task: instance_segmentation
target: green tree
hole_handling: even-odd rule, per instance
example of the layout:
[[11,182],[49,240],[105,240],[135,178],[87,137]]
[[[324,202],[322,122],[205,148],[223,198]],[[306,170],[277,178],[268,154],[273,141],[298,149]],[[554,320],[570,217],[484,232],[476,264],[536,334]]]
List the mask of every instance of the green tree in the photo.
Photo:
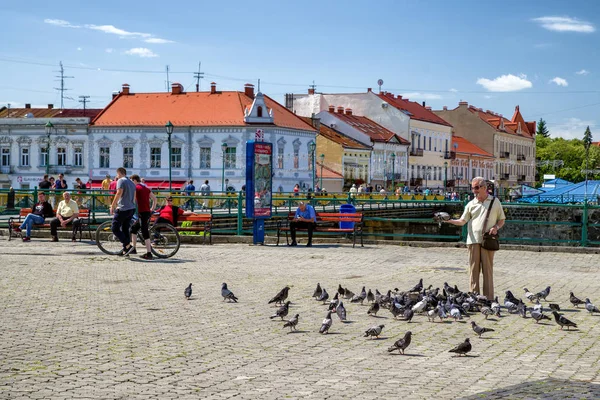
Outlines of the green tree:
[[583,143],[585,150],[585,171],[586,169],[585,175],[586,183],[588,178],[589,162],[588,164],[589,158],[589,153],[590,147],[592,143],[592,134],[589,127],[588,125],[585,131],[583,139]]
[[541,137],[548,138],[549,136],[549,132],[547,128],[546,123],[541,117],[537,125],[537,130],[536,135],[537,137]]

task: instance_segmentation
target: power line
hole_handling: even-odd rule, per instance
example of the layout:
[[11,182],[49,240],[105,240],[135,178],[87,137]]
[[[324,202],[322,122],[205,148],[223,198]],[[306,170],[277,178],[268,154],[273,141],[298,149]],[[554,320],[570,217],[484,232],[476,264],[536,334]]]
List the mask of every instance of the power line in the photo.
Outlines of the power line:
[[79,100],[80,103],[83,103],[83,116],[85,116],[86,108],[86,103],[90,100],[88,100],[90,96],[82,95],[78,97],[83,100]]

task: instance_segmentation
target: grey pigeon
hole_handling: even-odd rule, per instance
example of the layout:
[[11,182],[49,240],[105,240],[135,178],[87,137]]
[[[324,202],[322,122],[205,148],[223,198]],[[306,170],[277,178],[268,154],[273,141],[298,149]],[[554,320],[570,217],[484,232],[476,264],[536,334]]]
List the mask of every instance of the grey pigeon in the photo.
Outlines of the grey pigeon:
[[522,289],[525,291],[525,297],[532,302],[536,299],[537,299],[537,296],[531,292],[526,288]]
[[374,302],[371,306],[367,312],[367,314],[371,315],[376,316],[376,315],[380,308],[380,306],[378,302]]
[[462,320],[463,318],[461,312],[460,314],[460,310],[453,305],[453,306],[450,310],[450,314],[455,320]]
[[446,313],[445,308],[443,306],[439,306],[438,312],[438,316],[440,319],[440,321],[444,319],[447,319],[448,317]]
[[396,341],[393,345],[393,346],[388,349],[388,352],[393,352],[391,351],[397,350],[402,354],[404,354],[404,350],[410,345],[411,341],[411,335],[412,335],[411,331],[409,331],[405,333],[404,337]]
[[409,292],[421,292],[423,289],[423,280],[422,278],[418,281],[420,282],[408,291]]
[[554,303],[549,303],[549,306],[550,310],[556,311],[560,311],[560,306],[558,304]]
[[556,323],[560,326],[561,330],[566,326],[570,331],[570,327],[572,327],[577,328],[577,324],[574,323],[558,313],[557,311],[553,311],[552,313],[554,316]]
[[297,329],[296,327],[298,323],[299,318],[299,314],[296,314],[296,315],[285,323],[283,327],[288,327],[290,328],[290,332]]
[[519,315],[523,318],[526,318],[527,309],[524,303],[520,303],[517,307],[517,311]]
[[329,298],[329,295],[326,290],[327,289],[323,288],[322,291],[321,295],[317,298],[317,301],[322,301],[324,305],[325,303]]
[[382,330],[384,327],[384,325],[376,325],[378,326],[373,326],[366,330],[365,333],[364,337],[375,337],[379,338],[379,334],[380,335]]
[[456,353],[460,355],[465,355],[472,350],[472,347],[469,338],[466,338],[465,341],[449,351],[450,352]]
[[396,318],[400,315],[404,315],[403,314],[405,310],[400,304],[393,302],[392,302],[389,307],[389,309],[393,316]]
[[340,302],[338,297],[339,297],[338,293],[337,292],[335,296],[330,302],[328,308],[329,311],[335,312],[337,307],[339,303]]
[[283,320],[284,317],[288,315],[289,309],[290,301],[288,301],[278,309],[274,315],[270,316],[271,319],[278,317],[279,317]]
[[367,294],[367,301],[369,302],[373,302],[375,301],[375,297],[370,288]]
[[546,298],[549,294],[551,289],[551,286],[545,287],[547,288],[534,295],[539,299],[546,300]]
[[445,212],[435,212],[433,217],[434,221],[438,222],[439,227],[441,227],[443,221],[447,221],[451,218],[449,214]]
[[189,300],[192,294],[192,283],[190,283],[188,287],[185,289],[184,293],[186,300]]
[[536,322],[537,323],[542,320],[547,319],[547,320],[551,320],[551,318],[549,316],[545,315],[540,311],[535,310],[531,310],[530,313],[531,316]]
[[344,297],[346,299],[350,299],[354,297],[354,293],[349,289],[346,288],[345,290]]
[[367,294],[365,290],[365,287],[363,286],[362,292],[359,294],[353,296],[350,301],[352,302],[350,303],[356,303],[360,302],[362,305],[367,296]]
[[404,320],[408,323],[410,323],[414,315],[414,313],[412,309],[408,308],[404,311]]
[[329,311],[327,315],[324,320],[323,319],[322,325],[319,331],[319,333],[323,334],[328,333],[329,330],[332,324],[331,311]]
[[494,311],[490,308],[488,307],[482,307],[480,311],[485,317],[486,321],[490,315],[494,315]]
[[498,297],[496,296],[490,307],[497,317],[500,317],[500,305],[498,302]]
[[236,302],[236,304],[238,299],[234,294],[234,293],[229,290],[226,283],[222,283],[221,296],[222,294],[223,300],[224,302],[227,298],[227,300]]
[[488,328],[482,327],[477,325],[475,321],[471,321],[471,325],[474,332],[480,337],[481,337],[481,335],[487,332],[494,332],[494,330],[490,328]]
[[283,304],[283,302],[287,299],[290,288],[286,286],[274,297],[268,302],[268,304],[275,303]]
[[586,298],[585,302],[585,306],[586,310],[592,314],[595,312],[600,313],[600,311],[595,305],[590,302],[589,298]]
[[346,310],[343,304],[343,302],[340,302],[338,306],[336,308],[336,312],[341,322],[342,321],[346,321]]
[[570,296],[569,300],[574,306],[579,307],[579,305],[584,304],[585,304],[585,302],[576,297],[573,293],[574,292],[570,292]]
[[322,292],[322,287],[321,289],[320,283],[317,283],[317,286],[314,292],[313,293],[312,297],[315,298],[319,298],[321,296]]

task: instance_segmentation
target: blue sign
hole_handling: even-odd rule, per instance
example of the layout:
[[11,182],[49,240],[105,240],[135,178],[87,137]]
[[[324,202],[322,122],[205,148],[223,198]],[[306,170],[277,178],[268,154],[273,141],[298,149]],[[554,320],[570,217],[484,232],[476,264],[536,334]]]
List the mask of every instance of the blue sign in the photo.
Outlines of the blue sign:
[[271,217],[272,207],[272,144],[264,142],[248,141],[246,145],[246,217],[254,219],[267,219]]

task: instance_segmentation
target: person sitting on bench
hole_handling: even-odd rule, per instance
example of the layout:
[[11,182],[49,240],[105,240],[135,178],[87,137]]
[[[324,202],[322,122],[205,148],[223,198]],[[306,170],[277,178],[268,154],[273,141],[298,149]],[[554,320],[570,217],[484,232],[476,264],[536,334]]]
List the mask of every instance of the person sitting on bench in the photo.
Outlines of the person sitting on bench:
[[56,218],[51,221],[50,225],[52,238],[52,242],[58,242],[57,230],[60,225],[63,228],[72,223],[72,241],[76,241],[76,234],[80,228],[81,222],[79,219],[79,209],[77,204],[71,197],[70,192],[64,192],[63,195],[64,200],[59,203],[56,213]]
[[15,232],[20,232],[24,229],[26,229],[26,235],[21,239],[25,242],[31,241],[30,237],[32,228],[34,224],[44,224],[45,218],[54,217],[54,213],[50,204],[46,199],[46,196],[44,192],[38,192],[38,202],[34,207],[32,213],[28,214],[24,220],[20,227],[14,228]]
[[292,241],[290,246],[297,246],[296,237],[296,229],[308,229],[308,240],[307,247],[312,247],[312,241],[313,231],[316,227],[316,214],[314,208],[310,205],[308,205],[303,202],[299,202],[299,205],[296,211],[295,215],[294,220],[290,222],[290,232]]

